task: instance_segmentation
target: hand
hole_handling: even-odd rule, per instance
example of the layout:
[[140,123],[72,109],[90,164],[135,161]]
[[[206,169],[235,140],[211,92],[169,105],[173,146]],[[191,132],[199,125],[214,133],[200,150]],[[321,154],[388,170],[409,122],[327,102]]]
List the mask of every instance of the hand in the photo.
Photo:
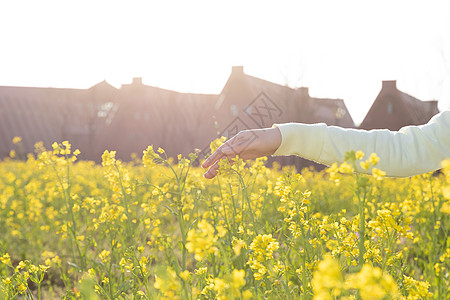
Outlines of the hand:
[[211,156],[206,159],[202,165],[203,168],[209,168],[204,174],[204,178],[211,179],[217,175],[219,166],[218,163],[222,158],[226,158],[231,161],[237,155],[244,160],[253,159],[274,154],[281,144],[282,138],[280,130],[276,127],[271,128],[247,130],[239,132],[239,133],[219,147]]

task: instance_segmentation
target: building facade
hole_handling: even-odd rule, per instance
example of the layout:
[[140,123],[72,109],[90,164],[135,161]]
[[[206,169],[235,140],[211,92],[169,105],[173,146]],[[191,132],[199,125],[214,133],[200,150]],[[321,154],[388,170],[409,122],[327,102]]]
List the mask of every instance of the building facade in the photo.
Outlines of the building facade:
[[[322,123],[351,128],[356,127],[343,100],[310,97],[308,88],[294,89],[245,74],[243,67],[237,65],[232,71],[220,94],[204,94],[182,93],[145,85],[140,78],[133,79],[132,83],[116,88],[104,81],[88,89],[73,89],[18,87],[0,87],[0,158],[7,157],[12,149],[24,155],[33,152],[35,143],[42,141],[46,148],[50,148],[52,143],[69,140],[74,147],[81,150],[80,158],[99,162],[105,149],[117,151],[117,157],[123,160],[130,160],[133,153],[140,157],[148,145],[164,148],[168,156],[187,155],[193,151],[202,156],[208,155],[210,141],[221,136],[230,137],[243,130],[270,127],[274,124],[287,122]],[[361,125],[362,129],[387,128],[395,131],[403,126],[425,124],[437,111],[437,101],[424,102],[397,90],[395,82],[385,81],[381,90],[372,107]],[[295,165],[298,169],[315,164],[297,157],[270,158],[284,164]],[[14,145],[11,140],[16,136],[22,137],[21,145]]]

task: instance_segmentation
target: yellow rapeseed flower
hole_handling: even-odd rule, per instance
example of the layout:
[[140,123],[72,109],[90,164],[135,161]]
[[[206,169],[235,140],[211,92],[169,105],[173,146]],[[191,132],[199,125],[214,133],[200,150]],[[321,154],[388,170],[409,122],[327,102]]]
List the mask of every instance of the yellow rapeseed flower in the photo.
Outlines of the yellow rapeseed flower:
[[355,156],[357,160],[361,160],[364,156],[364,152],[360,151],[362,150],[357,150],[359,151],[356,151]]
[[239,289],[244,286],[245,286],[245,270],[242,270],[234,269],[232,275],[233,280],[232,283],[233,287],[238,290]]
[[10,255],[7,253],[4,254],[4,255],[0,257],[0,260],[3,264],[10,265],[11,263]]
[[442,208],[441,206],[440,212],[447,214],[450,214],[450,202],[447,202],[443,203]]
[[340,294],[343,287],[343,279],[338,262],[333,258],[329,255],[326,255],[322,261],[317,265],[317,268],[314,272],[312,281],[312,285],[314,293],[314,300],[323,299],[332,299]]
[[359,273],[350,275],[346,284],[351,288],[358,289],[363,300],[371,300],[382,299],[388,295],[394,298],[394,299],[399,296],[399,292],[396,284],[392,276],[387,273],[382,271],[380,268],[372,266],[368,264],[364,264],[364,265]]
[[348,163],[345,160],[344,162],[340,164],[339,168],[339,172],[346,174],[350,174],[354,172],[354,170],[352,166]]
[[380,159],[377,155],[376,153],[372,153],[369,158],[369,160],[372,166],[378,165],[376,164],[378,163]]
[[256,237],[255,237],[251,244],[249,248],[249,249],[254,251],[251,256],[255,258],[259,261],[262,262],[269,259],[272,259],[273,253],[275,251],[279,248],[279,243],[273,238],[271,234],[266,235],[262,235],[260,234]]
[[14,143],[12,144],[17,144],[21,142],[22,140],[23,139],[19,136],[15,136],[12,141]]
[[193,228],[188,232],[187,237],[186,249],[191,253],[195,253],[195,260],[201,261],[207,254],[212,253],[217,253],[218,251],[217,247],[214,246],[218,238],[215,233],[214,227],[205,220],[201,220],[198,224],[198,229]]
[[187,270],[182,271],[184,272],[180,272],[180,274],[179,274],[181,278],[185,281],[188,281],[189,277],[190,279],[191,273]]
[[247,247],[246,243],[242,240],[235,237],[233,237],[232,240],[232,247],[234,252],[236,256],[240,255],[242,247],[243,248],[247,248]]
[[207,268],[205,267],[200,267],[202,268],[195,269],[194,272],[197,276],[200,276],[207,273]]
[[104,250],[99,254],[99,256],[100,258],[103,263],[107,263],[109,261],[110,251]]
[[360,163],[361,168],[365,170],[369,170],[371,165],[369,160],[363,162],[362,160]]
[[383,171],[376,168],[373,168],[372,171],[372,176],[377,180],[382,180],[383,178],[386,174],[387,173]]

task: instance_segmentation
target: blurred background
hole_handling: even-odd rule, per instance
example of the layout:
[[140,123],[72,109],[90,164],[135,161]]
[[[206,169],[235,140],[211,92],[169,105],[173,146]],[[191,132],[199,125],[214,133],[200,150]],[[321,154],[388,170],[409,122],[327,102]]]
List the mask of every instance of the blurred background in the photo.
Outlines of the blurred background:
[[[426,123],[435,113],[450,107],[450,2],[444,1],[185,1],[0,1],[0,157],[7,157],[11,150],[32,152],[34,143],[42,140],[47,148],[55,141],[68,140],[81,151],[83,158],[98,161],[104,149],[116,150],[122,159],[128,160],[133,152],[139,156],[148,144],[164,148],[170,156],[197,151],[205,154],[210,140],[221,135],[230,136],[243,129],[267,127],[280,122],[324,123],[346,127],[398,129],[406,125]],[[284,158],[284,162],[302,166],[305,162],[292,158]],[[14,136],[22,136],[21,149],[11,141]]]

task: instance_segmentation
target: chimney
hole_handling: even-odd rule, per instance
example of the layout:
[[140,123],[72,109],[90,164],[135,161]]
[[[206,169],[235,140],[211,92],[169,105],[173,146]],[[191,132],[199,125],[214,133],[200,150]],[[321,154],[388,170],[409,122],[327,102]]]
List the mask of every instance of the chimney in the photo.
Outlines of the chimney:
[[305,99],[310,98],[309,93],[309,88],[307,87],[301,87],[297,89],[299,93],[299,95],[301,99]]
[[232,74],[243,74],[244,72],[244,67],[242,66],[232,66]]
[[142,85],[142,77],[134,77],[132,80],[132,85],[134,86],[138,86]]
[[382,89],[391,90],[395,90],[397,89],[396,84],[396,80],[384,80],[386,81],[382,81]]

